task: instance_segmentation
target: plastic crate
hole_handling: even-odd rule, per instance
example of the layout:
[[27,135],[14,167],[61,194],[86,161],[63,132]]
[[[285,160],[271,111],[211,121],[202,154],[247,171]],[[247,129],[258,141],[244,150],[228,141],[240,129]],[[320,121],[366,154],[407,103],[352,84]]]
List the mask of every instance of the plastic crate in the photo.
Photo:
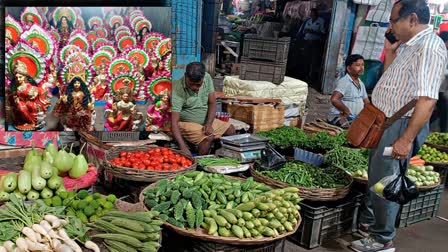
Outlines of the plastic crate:
[[289,37],[276,38],[268,37],[260,37],[256,35],[251,34],[247,34],[244,38],[243,47],[243,52],[242,56],[245,57],[256,60],[265,60],[277,63],[286,63],[288,58],[290,39]]
[[396,227],[406,227],[410,225],[430,219],[436,216],[440,208],[441,196],[444,189],[444,185],[443,184],[429,191],[420,192],[420,194],[418,198],[402,206],[397,217],[396,222]]
[[316,154],[312,152],[310,152],[300,148],[294,148],[294,159],[297,160],[316,166],[320,167],[322,164],[324,160],[323,155],[319,154]]
[[344,199],[338,201],[325,203],[319,202],[304,201],[300,202],[302,221],[298,231],[294,234],[288,237],[291,240],[298,245],[303,246],[309,249],[319,247],[323,241],[337,238],[345,234],[355,232],[357,229],[357,221],[360,203],[361,205],[362,194],[357,192],[353,192]]
[[285,75],[286,71],[286,62],[282,63],[276,63],[261,61],[252,60],[245,57],[241,57],[240,72],[239,78],[243,80],[266,81],[271,82],[275,84],[281,84],[284,80]]
[[285,243],[286,239],[282,239],[272,242],[267,242],[261,245],[240,246],[209,242],[180,235],[168,229],[163,229],[162,234],[162,247],[158,250],[164,252],[214,252],[212,251],[226,252],[283,252],[285,248]]
[[104,132],[97,131],[99,132],[91,132],[91,134],[95,136],[100,140],[103,142],[112,142],[131,141],[138,141],[139,139],[140,132],[136,131],[113,131],[109,132],[103,131]]

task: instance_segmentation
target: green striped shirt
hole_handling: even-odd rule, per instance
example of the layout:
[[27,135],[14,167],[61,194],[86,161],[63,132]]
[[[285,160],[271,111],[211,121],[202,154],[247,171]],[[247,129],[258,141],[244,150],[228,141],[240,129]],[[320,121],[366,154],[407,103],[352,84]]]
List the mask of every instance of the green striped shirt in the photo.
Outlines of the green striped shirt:
[[204,125],[206,121],[206,119],[208,108],[208,95],[214,92],[214,88],[213,81],[210,75],[206,73],[203,84],[200,89],[198,93],[195,93],[187,86],[186,81],[184,76],[179,80],[173,81],[172,104],[172,112],[180,112],[180,122],[192,122]]

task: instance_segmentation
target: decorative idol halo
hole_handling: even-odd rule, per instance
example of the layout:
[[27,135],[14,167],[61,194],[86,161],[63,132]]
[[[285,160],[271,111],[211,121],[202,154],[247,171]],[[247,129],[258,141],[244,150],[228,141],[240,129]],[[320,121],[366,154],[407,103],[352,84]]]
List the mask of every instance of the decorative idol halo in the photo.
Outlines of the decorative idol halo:
[[68,64],[62,69],[62,70],[60,74],[61,79],[62,79],[66,82],[64,83],[69,83],[73,77],[80,77],[85,83],[88,86],[92,79],[92,70],[89,66],[84,64],[81,62],[72,62]]
[[92,31],[88,32],[86,37],[88,41],[88,42],[92,43],[93,42],[97,39],[98,39],[98,36],[96,32],[95,31]]
[[5,20],[5,34],[6,36],[10,36],[14,43],[16,43],[18,42],[23,31],[22,27],[19,22],[16,21],[11,15],[7,14]]
[[78,46],[81,50],[86,51],[89,49],[89,45],[88,41],[86,37],[80,34],[76,34],[76,35],[71,37],[69,41],[69,44],[72,44]]
[[115,26],[113,25],[118,22],[120,25],[121,26],[122,26],[124,22],[122,17],[117,15],[113,15],[115,16],[111,16],[109,20],[109,26],[111,27]]
[[34,24],[30,29],[24,32],[21,36],[21,38],[27,42],[30,46],[36,49],[43,54],[46,60],[50,60],[53,55],[55,47],[54,46],[54,42],[51,35],[45,30],[40,26],[36,24]]
[[72,37],[79,34],[80,35],[85,36],[87,35],[86,31],[82,29],[77,28],[75,29],[70,33],[70,37]]
[[70,7],[58,7],[54,10],[53,14],[53,18],[54,22],[58,22],[63,16],[67,17],[67,18],[74,26],[76,23],[77,16],[74,9]]
[[91,60],[89,56],[86,52],[78,51],[79,52],[75,52],[68,55],[66,62],[66,64],[72,62],[81,62],[87,66],[91,65]]
[[146,19],[144,16],[135,16],[134,18],[130,20],[130,22],[132,29],[134,29],[137,33],[138,31],[136,27],[138,22],[142,21]]
[[171,77],[167,76],[167,74],[160,74],[162,75],[157,75],[151,78],[147,83],[147,89],[146,89],[149,95],[150,95],[154,98],[161,93],[166,90],[171,93],[172,89],[172,81]]
[[108,51],[104,51],[100,50],[102,51],[97,51],[92,57],[92,67],[94,68],[95,72],[98,72],[98,70],[101,64],[103,64],[103,62],[107,65],[109,65],[111,62],[113,57]]
[[129,50],[126,54],[128,58],[132,63],[135,58],[136,58],[141,66],[145,69],[148,65],[150,61],[150,59],[147,53],[143,50],[138,48],[134,48],[134,49]]
[[134,67],[132,63],[128,60],[123,58],[120,58],[113,60],[109,66],[109,70],[108,72],[110,76],[114,76],[118,75],[122,73],[132,73],[130,72],[134,71]]
[[67,57],[71,54],[75,52],[81,51],[81,50],[78,46],[69,44],[69,45],[64,46],[61,50],[59,56],[60,62],[66,62]]
[[130,12],[129,15],[131,17],[138,15],[144,15],[144,14],[142,10],[134,10]]
[[57,30],[52,30],[49,32],[53,39],[58,45],[60,41],[60,36]]
[[127,48],[131,48],[136,46],[137,44],[135,37],[129,36],[124,36],[118,41],[117,46],[120,51],[126,51]]
[[17,45],[7,52],[5,56],[6,60],[6,69],[9,74],[14,74],[14,70],[15,64],[19,61],[26,65],[26,69],[29,76],[35,80],[37,84],[42,81],[45,75],[46,63],[45,58],[36,50],[32,48],[28,45],[24,43],[20,42]]
[[129,32],[130,35],[131,33],[131,29],[130,31],[129,27],[125,26],[121,26],[119,27],[115,30],[115,34],[118,34],[118,32],[125,31]]
[[94,50],[95,50],[105,45],[109,45],[110,43],[107,39],[103,38],[99,38],[95,40],[92,44],[93,51]]
[[111,54],[113,56],[111,57],[116,57],[118,54],[117,50],[112,46],[108,45],[105,45],[98,48],[98,51],[105,51]]
[[86,30],[84,19],[81,17],[80,16],[77,20],[77,25],[76,23],[77,28],[81,29]]
[[147,37],[144,43],[144,48],[149,51],[150,49],[154,50],[158,47],[157,46],[162,39],[161,37],[155,36],[151,36]]
[[123,30],[121,32],[120,30],[117,34],[116,32],[115,39],[115,41],[119,41],[122,37],[129,36],[131,36],[131,33],[129,31]]
[[41,26],[42,26],[44,22],[37,8],[35,7],[27,7],[22,11],[21,16],[21,21],[23,25],[27,25],[27,21],[30,19],[33,20],[33,24],[37,24]]
[[95,31],[98,35],[98,37],[105,38],[106,38],[108,37],[108,33],[107,29],[106,29],[103,27],[99,27],[95,29]]
[[136,28],[136,32],[138,32],[144,28],[145,27],[147,27],[149,32],[150,30],[151,32],[152,26],[152,25],[150,21],[146,19],[143,19],[136,23],[135,30]]
[[134,94],[138,89],[138,78],[131,74],[126,74],[120,74],[112,78],[110,84],[110,89],[113,95],[117,95],[122,87],[126,86],[126,85],[130,87]]
[[157,57],[161,58],[166,55],[166,54],[171,52],[171,40],[170,38],[166,38],[166,39],[161,40],[158,44],[156,48],[155,52],[157,56]]
[[172,54],[170,53],[168,54],[167,54],[165,59],[164,62],[165,69],[171,74],[172,72],[172,61],[171,63],[172,58]]
[[89,19],[88,24],[89,28],[92,29],[93,25],[97,25],[97,27],[99,27],[103,26],[103,22],[102,18],[101,18],[97,16],[94,16]]

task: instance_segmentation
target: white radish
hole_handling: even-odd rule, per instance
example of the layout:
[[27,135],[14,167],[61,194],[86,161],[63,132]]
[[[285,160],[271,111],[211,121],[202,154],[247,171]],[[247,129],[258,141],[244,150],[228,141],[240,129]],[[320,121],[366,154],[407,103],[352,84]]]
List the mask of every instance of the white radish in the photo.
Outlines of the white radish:
[[91,241],[87,241],[84,245],[85,247],[94,251],[95,252],[100,252],[100,249],[97,244]]
[[32,229],[28,227],[24,227],[22,230],[22,233],[33,242],[38,242],[36,235],[36,234]]
[[47,233],[52,230],[53,230],[52,225],[51,227],[50,223],[45,220],[42,220],[40,223],[40,225],[44,228]]
[[53,215],[48,214],[44,216],[44,219],[50,223],[51,223],[53,229],[54,228],[59,228],[61,226],[61,222],[60,219]]
[[40,243],[34,242],[27,238],[25,239],[29,250],[34,251],[47,251],[49,250],[48,246],[45,245]]
[[59,246],[55,248],[55,251],[58,252],[73,252],[73,250],[68,246],[64,244],[60,244]]
[[52,241],[52,248],[56,249],[58,246],[62,244],[60,240],[56,238],[55,237]]
[[8,252],[13,252],[14,248],[15,248],[15,244],[11,241],[7,240],[9,241],[5,241],[3,244],[3,248],[4,246]]
[[8,252],[6,248],[2,246],[0,246],[0,252]]
[[62,226],[64,226],[68,224],[69,222],[68,221],[64,219],[60,219],[60,222]]
[[45,237],[48,241],[51,241],[51,239],[48,235],[46,230],[45,229],[45,228],[40,225],[36,224],[33,224],[32,227],[33,230],[38,233]]
[[28,249],[28,246],[26,240],[24,238],[20,237],[16,239],[16,244],[18,249],[25,251],[29,250]]
[[75,252],[82,252],[82,250],[80,246],[74,241],[69,237],[64,229],[60,229],[58,233],[60,237],[61,237],[65,244],[69,245]]

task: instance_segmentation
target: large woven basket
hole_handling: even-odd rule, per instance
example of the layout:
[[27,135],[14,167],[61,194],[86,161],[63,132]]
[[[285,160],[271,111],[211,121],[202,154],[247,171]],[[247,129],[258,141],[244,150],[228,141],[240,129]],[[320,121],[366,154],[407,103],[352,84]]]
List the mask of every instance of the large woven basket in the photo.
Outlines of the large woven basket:
[[424,191],[431,190],[437,187],[441,184],[441,180],[442,181],[440,177],[439,178],[439,179],[438,183],[433,185],[427,186],[417,186],[418,191]]
[[[107,173],[116,177],[121,178],[126,180],[144,182],[155,182],[165,178],[173,177],[179,174],[194,170],[196,169],[197,163],[195,159],[191,158],[189,159],[194,163],[189,167],[181,170],[171,171],[154,171],[142,170],[120,166],[115,165],[111,164],[109,160],[111,160],[119,155],[123,151],[146,151],[149,149],[153,148],[153,146],[120,146],[118,147],[114,147],[107,151],[106,155],[106,159],[104,163],[105,169]],[[180,151],[172,150],[174,152],[182,155]]]
[[[14,172],[18,172],[22,169],[24,162],[26,156],[28,152],[32,150],[32,148],[11,148],[13,149],[8,149],[0,150],[0,170],[4,169],[9,170]],[[39,148],[34,148],[40,152],[44,151],[43,150]]]
[[[325,189],[327,188],[308,188],[296,186],[299,190],[299,195],[301,198],[313,201],[335,201],[343,198],[347,196],[350,191],[352,184],[353,180],[351,176],[344,171],[338,168],[332,168],[337,169],[344,173],[350,182],[347,186],[340,188],[331,188]],[[274,188],[284,188],[293,186],[284,182],[273,179],[258,172],[254,169],[250,167],[251,176],[257,181],[265,184],[270,186]]]
[[358,177],[352,177],[354,182],[356,182],[360,184],[367,185],[368,183],[368,179],[366,179]]
[[[293,231],[286,233],[276,237],[268,238],[254,239],[250,239],[246,238],[242,239],[235,237],[228,237],[214,236],[210,235],[202,228],[198,228],[191,230],[177,227],[165,221],[163,225],[174,232],[184,236],[205,241],[214,242],[223,244],[236,245],[256,245],[268,243],[285,238],[295,233],[298,229],[301,223],[301,218],[299,214],[299,218],[295,227]],[[148,210],[149,210],[144,203],[144,192],[148,189],[154,188],[158,183],[153,183],[147,187],[141,192],[140,197],[140,203]],[[233,177],[231,179],[241,180],[245,180],[241,178]]]
[[448,146],[434,144],[426,142],[425,143],[426,145],[430,147],[435,148],[440,151],[447,152],[448,152]]

